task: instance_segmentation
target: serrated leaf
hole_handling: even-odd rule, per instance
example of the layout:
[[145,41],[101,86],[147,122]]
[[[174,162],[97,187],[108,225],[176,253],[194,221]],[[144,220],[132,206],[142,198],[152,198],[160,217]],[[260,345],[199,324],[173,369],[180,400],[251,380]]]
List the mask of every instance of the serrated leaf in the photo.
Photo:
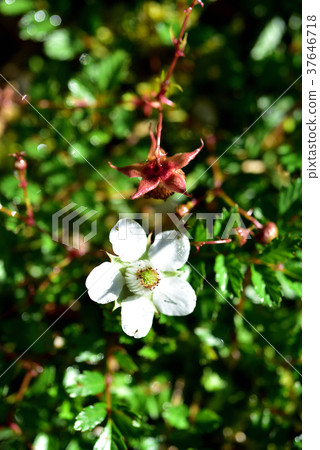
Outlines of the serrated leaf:
[[285,188],[280,192],[278,210],[281,215],[288,211],[293,204],[298,200],[301,200],[302,192],[302,182],[301,178],[298,178],[291,184]]
[[301,298],[302,296],[302,284],[300,281],[292,280],[285,275],[285,274],[281,272],[277,272],[277,276],[280,282],[284,292],[284,295],[289,298],[293,298],[297,296]]
[[76,397],[80,396],[82,397],[91,395],[95,395],[103,391],[105,386],[103,374],[96,372],[85,371],[76,378],[76,382],[74,384],[67,386],[66,390],[71,397]]
[[220,254],[216,256],[214,267],[215,275],[215,279],[218,284],[220,288],[222,293],[227,293],[228,275],[227,269],[225,263],[225,259],[224,255]]
[[106,426],[96,442],[94,446],[93,450],[111,450],[112,438],[112,424],[111,420],[109,420]]
[[283,264],[289,259],[295,258],[295,251],[299,249],[300,239],[291,236],[287,236],[282,239],[277,239],[273,241],[267,246],[262,250],[264,251],[260,254],[260,258],[263,262],[270,263],[276,263],[280,262]]
[[280,284],[277,277],[275,273],[271,268],[262,266],[257,267],[252,265],[251,268],[251,279],[253,287],[256,293],[259,297],[262,304],[270,307],[274,307],[279,306],[281,299],[281,295]]
[[74,429],[78,431],[86,431],[94,429],[98,425],[105,419],[107,413],[107,409],[106,404],[101,402],[87,407],[77,415],[76,420],[74,425]]
[[243,287],[243,280],[244,276],[241,269],[241,265],[240,261],[236,259],[237,258],[233,255],[227,255],[226,259],[225,257],[225,262],[227,269],[229,280],[233,291],[238,298],[239,296],[240,298]]

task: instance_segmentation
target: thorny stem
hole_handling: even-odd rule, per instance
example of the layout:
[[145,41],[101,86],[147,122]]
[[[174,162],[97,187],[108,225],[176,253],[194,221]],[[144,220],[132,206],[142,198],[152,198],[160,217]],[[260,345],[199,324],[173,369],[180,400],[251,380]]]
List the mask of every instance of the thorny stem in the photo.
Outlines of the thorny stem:
[[185,11],[185,17],[179,35],[178,39],[174,39],[175,52],[167,73],[165,79],[161,82],[158,94],[156,96],[160,103],[159,109],[157,133],[156,156],[160,164],[160,145],[162,129],[163,113],[162,108],[162,104],[166,102],[165,95],[170,83],[170,79],[172,75],[176,65],[179,58],[184,56],[183,52],[186,44],[186,40],[185,31],[191,14],[194,7],[199,3],[203,8],[203,4],[201,0],[193,0],[191,4]]
[[27,225],[32,226],[35,224],[34,216],[32,206],[29,198],[27,186],[28,185],[27,180],[26,174],[27,166],[27,162],[24,158],[25,154],[24,152],[17,152],[9,155],[15,158],[14,168],[17,172],[17,177],[19,181],[19,187],[21,187],[23,191],[25,203],[26,207],[27,217],[26,221]]
[[184,56],[183,52],[185,46],[184,37],[186,28],[191,14],[194,7],[199,3],[203,8],[203,3],[199,0],[193,0],[191,4],[185,11],[185,16],[180,33],[178,39],[174,39],[175,52],[167,73],[165,78],[161,83],[159,92],[156,97],[161,101],[167,90],[169,86],[170,80],[171,77],[176,65],[179,58]]
[[27,182],[26,173],[24,170],[20,170],[18,174],[19,180],[19,185],[23,190],[25,203],[26,207],[27,219],[26,223],[32,227],[35,223],[34,216],[32,206],[29,197],[27,187]]
[[161,150],[160,151],[161,141],[162,125],[163,119],[163,115],[162,108],[160,108],[159,111],[159,116],[157,130],[156,149],[155,153],[157,158],[158,162],[160,162]]
[[237,208],[240,214],[248,220],[253,223],[254,226],[258,229],[262,229],[263,225],[256,219],[252,217],[249,213],[237,205],[221,188],[219,188],[214,190],[214,194],[224,200],[226,204],[227,204],[231,207],[237,206]]

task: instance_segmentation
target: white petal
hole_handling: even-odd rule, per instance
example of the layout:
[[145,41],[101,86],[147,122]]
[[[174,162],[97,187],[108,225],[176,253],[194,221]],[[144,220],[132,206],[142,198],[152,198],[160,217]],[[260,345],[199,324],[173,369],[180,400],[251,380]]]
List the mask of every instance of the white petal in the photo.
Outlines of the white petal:
[[153,300],[154,303],[161,313],[170,316],[184,316],[190,314],[194,309],[196,305],[196,296],[195,292],[189,283],[177,277],[169,277],[163,279],[154,291]]
[[147,237],[145,232],[140,224],[131,219],[123,218],[125,219],[120,219],[110,232],[109,239],[112,244],[114,252],[119,256],[122,261],[127,262],[133,262],[139,259],[146,249],[147,243]]
[[188,259],[190,251],[190,243],[188,238],[175,230],[168,231],[165,231],[156,235],[154,243],[151,246],[148,253],[150,259],[156,268],[165,271],[173,271],[182,267]]
[[152,326],[153,319],[155,308],[150,299],[136,295],[135,296],[131,296],[124,300],[121,304],[121,313],[122,329],[127,335],[132,336],[136,338],[141,338],[146,336],[150,330]]
[[86,280],[86,286],[88,290],[88,294],[90,298],[98,303],[105,304],[116,300],[119,296],[124,284],[124,278],[114,264],[108,262],[104,262],[98,266],[93,269],[88,276]]

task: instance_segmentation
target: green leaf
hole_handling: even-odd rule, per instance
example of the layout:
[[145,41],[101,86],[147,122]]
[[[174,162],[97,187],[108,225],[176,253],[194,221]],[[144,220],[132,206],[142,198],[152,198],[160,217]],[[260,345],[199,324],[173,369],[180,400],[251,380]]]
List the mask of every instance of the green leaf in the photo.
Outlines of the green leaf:
[[295,180],[295,181],[280,192],[278,210],[281,215],[288,211],[293,204],[297,201],[301,201],[302,191],[302,182],[301,178],[299,178]]
[[228,273],[229,280],[233,291],[238,298],[239,296],[240,298],[243,287],[243,279],[244,277],[241,268],[241,264],[239,260],[237,260],[235,256],[230,254],[225,259],[225,261]]
[[281,299],[281,295],[280,284],[277,277],[275,273],[271,268],[262,266],[255,266],[251,265],[251,279],[254,289],[256,293],[259,297],[261,302],[265,305],[271,307],[275,307],[280,305]]
[[195,418],[195,422],[197,426],[202,432],[206,432],[207,433],[213,431],[218,428],[221,421],[221,420],[220,416],[213,411],[208,409],[201,409]]
[[95,102],[95,97],[91,91],[88,87],[88,86],[78,79],[74,78],[71,78],[68,83],[68,87],[72,94],[76,99],[80,99],[85,101],[88,106],[93,105]]
[[227,293],[228,275],[227,268],[225,264],[225,259],[224,255],[220,254],[216,256],[214,267],[215,275],[215,279],[218,284],[220,288],[222,293]]
[[111,450],[112,438],[112,424],[111,420],[109,420],[106,426],[96,442],[94,446],[93,450]]
[[196,222],[194,234],[194,239],[196,242],[209,240],[207,238],[207,231],[204,222],[201,220]]
[[128,54],[124,50],[119,50],[114,53],[109,55],[102,60],[97,62],[93,62],[84,67],[84,72],[88,75],[91,82],[97,85],[100,90],[109,90],[117,86],[120,82],[126,78],[128,72],[129,58]]
[[59,443],[56,437],[55,436],[51,436],[45,433],[39,433],[34,440],[32,448],[35,450],[58,450],[59,448]]
[[158,357],[158,352],[153,348],[148,346],[144,346],[138,351],[138,355],[142,357],[143,358],[153,361],[155,361]]
[[34,8],[34,1],[32,0],[16,0],[12,2],[4,1],[4,0],[0,2],[0,13],[4,15],[17,15],[22,14]]
[[103,391],[105,386],[103,374],[96,372],[85,371],[77,377],[75,383],[67,386],[66,390],[71,397],[77,397],[81,396],[82,397],[91,395],[95,395]]
[[105,418],[107,413],[106,404],[101,402],[102,403],[96,403],[87,407],[77,415],[76,420],[74,425],[74,429],[80,431],[86,431],[91,430],[101,423]]
[[175,406],[171,405],[164,411],[163,416],[166,421],[172,426],[177,429],[184,430],[189,429],[190,425],[187,419],[189,414],[189,411],[186,405],[182,404],[181,405]]
[[64,29],[60,29],[53,32],[49,35],[44,43],[44,50],[48,57],[54,59],[63,61],[72,59],[80,52],[83,47],[82,43],[78,40],[71,36],[69,30]]
[[294,298],[298,296],[300,299],[302,296],[302,284],[300,281],[292,280],[285,275],[285,274],[281,272],[277,272],[277,277],[280,282],[285,296],[289,298]]
[[295,252],[298,250],[301,243],[301,239],[294,237],[290,236],[286,236],[281,239],[276,239],[263,249],[262,253],[259,256],[262,261],[268,263],[277,263],[281,262],[283,264],[288,260],[295,257]]
[[141,425],[139,419],[138,421],[135,414],[135,418],[129,417],[130,416],[122,411],[118,410],[112,412],[112,418],[119,431],[123,436],[130,437],[137,437],[140,435],[141,431]]
[[193,267],[190,273],[189,281],[195,290],[198,295],[203,289],[204,285],[204,279],[206,276],[205,262],[203,261],[196,261],[193,265]]
[[78,362],[85,362],[88,364],[98,364],[104,357],[103,353],[99,353],[88,351],[83,351],[74,359]]
[[128,372],[134,372],[138,370],[138,366],[134,363],[133,359],[126,353],[121,351],[116,351],[115,353],[114,351],[114,356],[118,363],[121,369],[122,369]]
[[47,391],[48,387],[52,385],[54,381],[56,372],[56,370],[54,366],[48,366],[46,367],[45,367],[42,373],[36,378],[29,391],[29,394],[34,395],[41,394]]

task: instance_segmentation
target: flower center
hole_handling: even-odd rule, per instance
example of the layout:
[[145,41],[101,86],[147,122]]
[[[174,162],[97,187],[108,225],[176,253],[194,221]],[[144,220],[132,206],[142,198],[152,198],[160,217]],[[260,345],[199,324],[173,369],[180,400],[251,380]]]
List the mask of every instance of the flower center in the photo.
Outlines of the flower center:
[[150,262],[145,260],[142,260],[137,262],[130,265],[127,269],[125,273],[125,278],[127,286],[132,293],[139,294],[150,294],[155,287],[159,284],[160,279],[159,272],[154,268]]

